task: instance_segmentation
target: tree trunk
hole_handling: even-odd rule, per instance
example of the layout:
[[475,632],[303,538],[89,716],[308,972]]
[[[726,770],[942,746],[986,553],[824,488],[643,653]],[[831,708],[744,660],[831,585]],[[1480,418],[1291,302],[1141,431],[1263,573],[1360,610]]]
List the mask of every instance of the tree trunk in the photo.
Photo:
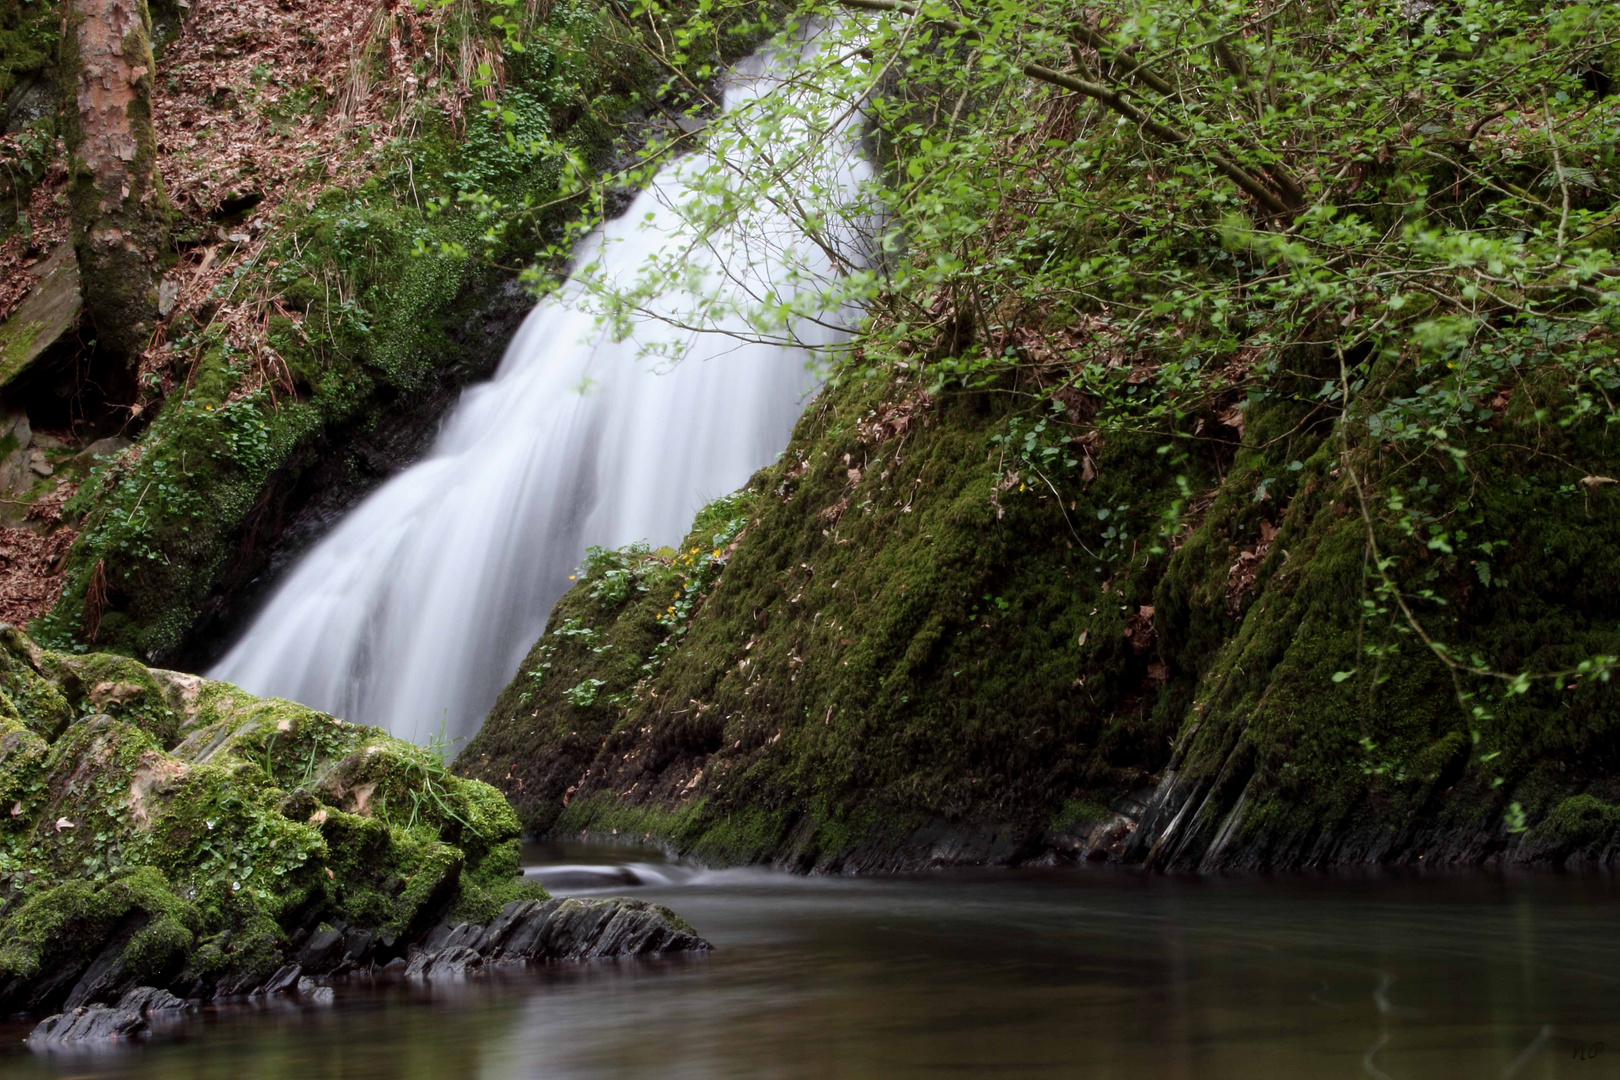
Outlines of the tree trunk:
[[156,140],[152,109],[154,73],[150,17],[145,0],[69,0],[63,6],[62,63],[64,136],[69,154],[73,238],[81,276],[84,303],[100,348],[110,351],[131,374],[151,337],[157,317],[157,281],[171,213],[156,166]]

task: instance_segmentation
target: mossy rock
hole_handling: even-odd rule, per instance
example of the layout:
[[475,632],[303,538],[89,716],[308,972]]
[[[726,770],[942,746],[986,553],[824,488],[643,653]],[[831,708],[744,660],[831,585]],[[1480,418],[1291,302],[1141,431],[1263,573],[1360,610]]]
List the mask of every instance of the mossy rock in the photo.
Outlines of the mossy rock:
[[93,964],[98,970],[90,974],[116,992],[137,985],[165,982],[181,969],[199,923],[195,908],[176,897],[162,874],[148,866],[97,886],[85,881],[68,881],[33,895],[5,920],[5,942],[0,947],[0,1000],[10,1009],[40,1010],[68,1001],[79,1005],[92,988],[79,984]]
[[[1599,418],[1539,431],[1535,459],[1525,462],[1526,429],[1565,392],[1547,379],[1517,394],[1493,421],[1458,435],[1469,464],[1383,456],[1313,420],[1307,395],[1276,394],[1249,405],[1241,433],[1172,455],[1130,429],[1074,423],[1087,463],[1044,484],[1010,477],[1003,455],[1018,415],[1008,396],[965,392],[928,402],[904,380],[836,385],[804,417],[785,456],[727,503],[747,526],[716,554],[713,521],[700,522],[674,559],[600,558],[558,605],[550,625],[456,767],[501,788],[533,829],[651,840],[716,861],[772,860],[797,867],[876,869],[1073,854],[1071,833],[1108,837],[1086,855],[1178,868],[1289,867],[1354,862],[1612,861],[1616,853],[1554,809],[1611,778],[1620,755],[1617,685],[1597,675],[1533,682],[1524,694],[1448,667],[1379,590],[1369,545],[1375,541],[1394,580],[1407,582],[1420,624],[1455,657],[1484,657],[1496,671],[1571,672],[1585,659],[1620,654],[1620,495],[1584,478],[1620,475],[1620,450]],[[1370,536],[1344,464],[1440,514],[1468,499],[1467,551],[1444,553],[1375,513]],[[1078,829],[1066,807],[1096,807],[1096,829]],[[632,575],[637,590],[607,589],[606,572]],[[1161,533],[1188,493],[1197,509]],[[718,570],[679,564],[716,555]]]
[[[874,869],[946,858],[1015,857],[1037,842],[1066,803],[1084,797],[1108,806],[1144,784],[1175,726],[1151,714],[1160,676],[1141,613],[1165,560],[1132,558],[1132,537],[1158,520],[1174,495],[1166,462],[1141,440],[1123,435],[1091,448],[1097,477],[1060,503],[1046,488],[1001,484],[996,443],[1013,417],[998,394],[970,395],[930,404],[915,385],[853,383],[834,388],[802,420],[783,459],[703,517],[673,557],[594,565],[558,606],[550,626],[456,767],[501,788],[531,827],[649,837],[716,861],[778,860],[802,867]],[[633,574],[637,590],[608,589],[609,572]],[[576,689],[593,680],[601,685],[588,707]]]
[[1546,862],[1558,865],[1601,865],[1610,861],[1620,843],[1620,807],[1606,802],[1590,794],[1581,794],[1564,799],[1524,838],[1523,855],[1527,861]]
[[6,801],[0,840],[0,1010],[41,1009],[110,998],[137,981],[197,994],[241,993],[263,983],[320,924],[339,924],[375,950],[395,956],[451,911],[491,920],[507,902],[546,896],[518,875],[518,818],[494,788],[451,775],[433,752],[289,702],[256,698],[231,685],[144,667],[122,656],[56,654],[0,626],[7,688],[33,687],[36,699],[67,703],[68,722],[48,738],[0,696],[0,799]]

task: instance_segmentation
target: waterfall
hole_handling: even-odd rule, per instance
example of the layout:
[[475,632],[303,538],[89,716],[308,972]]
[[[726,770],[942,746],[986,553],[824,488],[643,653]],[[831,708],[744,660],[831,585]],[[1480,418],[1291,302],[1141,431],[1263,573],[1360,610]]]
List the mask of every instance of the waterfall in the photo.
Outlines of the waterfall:
[[[569,280],[527,316],[490,381],[467,389],[426,457],[370,494],[294,566],[239,641],[209,674],[257,694],[283,697],[417,741],[470,736],[537,637],[589,545],[677,544],[704,502],[737,488],[781,452],[816,380],[811,349],[842,341],[850,311],[819,293],[847,263],[807,239],[770,203],[745,207],[734,225],[715,233],[692,224],[693,211],[716,198],[716,179],[729,173],[719,150],[707,149],[666,165],[623,214],[581,241]],[[849,114],[818,107],[756,110],[792,56],[769,49],[739,64],[723,86],[723,108],[740,130],[752,133],[791,190],[821,189],[852,200],[869,171],[855,148]],[[652,265],[679,268],[682,280],[634,307],[627,340],[606,331],[598,283],[635,287]],[[750,314],[762,305],[789,312],[786,342],[763,337]],[[708,333],[674,325],[670,316],[707,311]]]

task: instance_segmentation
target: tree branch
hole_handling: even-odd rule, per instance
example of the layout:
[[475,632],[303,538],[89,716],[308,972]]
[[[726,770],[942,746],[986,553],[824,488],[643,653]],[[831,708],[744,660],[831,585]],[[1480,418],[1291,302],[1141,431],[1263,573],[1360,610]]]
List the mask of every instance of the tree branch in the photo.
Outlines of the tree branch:
[[[1163,143],[1196,149],[1215,168],[1274,215],[1286,216],[1291,209],[1257,177],[1217,149],[1192,147],[1192,137],[1170,125],[1154,120],[1114,88],[1080,79],[1036,63],[1025,63],[1020,70],[1025,76],[1092,98],[1137,125],[1140,130]],[[917,6],[904,0],[838,0],[842,6],[872,11],[918,14]],[[972,37],[979,36],[976,30],[956,20],[942,17],[934,20],[949,30]]]

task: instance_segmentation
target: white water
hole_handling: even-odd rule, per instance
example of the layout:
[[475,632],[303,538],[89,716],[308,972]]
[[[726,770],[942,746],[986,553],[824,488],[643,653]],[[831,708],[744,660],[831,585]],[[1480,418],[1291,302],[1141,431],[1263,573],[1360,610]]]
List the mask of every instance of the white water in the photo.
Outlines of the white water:
[[[781,451],[815,381],[807,349],[673,329],[665,320],[640,318],[631,340],[616,343],[599,326],[578,275],[582,266],[608,280],[632,282],[649,258],[676,259],[706,280],[661,295],[655,305],[666,314],[690,310],[697,295],[721,295],[744,306],[762,297],[798,301],[813,313],[818,282],[832,278],[832,262],[768,207],[756,207],[735,230],[697,242],[679,209],[715,160],[699,153],[665,168],[624,214],[582,242],[574,278],[527,316],[491,381],[469,389],[447,419],[429,456],[370,495],[294,567],[242,638],[209,674],[258,694],[283,697],[412,739],[470,736],[534,642],[588,545],[675,544],[705,502],[734,490]],[[786,183],[828,183],[852,196],[866,172],[847,130],[837,130]],[[762,54],[738,66],[724,92],[728,114],[772,89],[776,58]],[[785,126],[766,129],[764,140],[786,152],[839,122],[809,107]],[[836,311],[794,324],[796,340],[815,347],[840,340]],[[647,357],[645,347],[674,342],[687,350],[674,367]],[[723,329],[744,332],[743,318],[723,316]]]

